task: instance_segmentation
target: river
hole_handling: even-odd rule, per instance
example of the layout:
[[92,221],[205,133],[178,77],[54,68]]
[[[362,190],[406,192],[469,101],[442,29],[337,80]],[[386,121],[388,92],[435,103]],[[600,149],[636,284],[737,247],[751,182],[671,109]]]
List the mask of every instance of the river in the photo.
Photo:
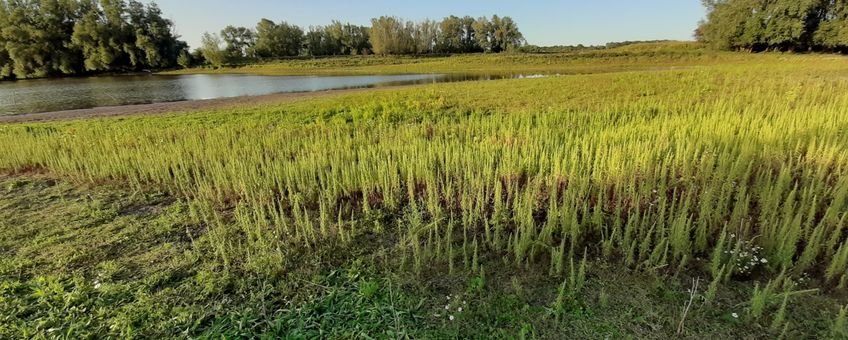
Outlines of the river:
[[269,76],[247,75],[151,75],[99,76],[93,77],[27,80],[0,82],[0,115],[10,115],[112,106],[249,96],[277,93],[322,91],[326,90],[392,86],[476,80],[487,80],[517,77],[522,76],[486,75],[455,75],[433,74],[346,76]]

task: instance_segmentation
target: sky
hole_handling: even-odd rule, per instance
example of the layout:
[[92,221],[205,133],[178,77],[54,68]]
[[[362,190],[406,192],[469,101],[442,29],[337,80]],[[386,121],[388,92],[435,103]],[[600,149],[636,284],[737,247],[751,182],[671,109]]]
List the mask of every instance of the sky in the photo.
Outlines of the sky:
[[218,32],[227,25],[253,27],[262,17],[278,22],[283,21],[306,28],[311,25],[324,25],[335,19],[359,25],[370,25],[370,19],[384,15],[391,15],[410,20],[439,19],[450,15],[479,17],[492,15],[511,16],[518,24],[528,43],[541,46],[560,45],[594,45],[617,41],[640,40],[692,40],[692,33],[706,13],[699,0],[491,0],[444,1],[440,0],[414,1],[407,2],[394,0],[277,0],[155,0],[166,16],[174,22],[178,34],[193,47],[197,47],[203,32]]

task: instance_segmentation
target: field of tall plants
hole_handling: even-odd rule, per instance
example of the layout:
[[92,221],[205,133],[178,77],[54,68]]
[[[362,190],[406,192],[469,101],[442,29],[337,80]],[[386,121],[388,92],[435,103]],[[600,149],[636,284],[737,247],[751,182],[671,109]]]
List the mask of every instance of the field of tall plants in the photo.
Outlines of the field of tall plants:
[[[161,192],[179,205],[186,250],[211,273],[228,277],[249,277],[274,286],[313,278],[299,274],[305,262],[319,261],[323,269],[360,260],[410,280],[441,275],[446,283],[469,276],[469,291],[480,290],[516,272],[554,285],[544,309],[545,324],[530,320],[508,335],[550,337],[562,322],[592,321],[590,301],[602,305],[609,294],[599,287],[588,294],[583,282],[602,279],[601,268],[654,278],[674,277],[689,289],[684,298],[665,301],[671,306],[690,300],[685,314],[673,308],[650,330],[628,328],[625,320],[610,326],[626,331],[571,334],[657,336],[844,336],[845,309],[840,310],[848,279],[848,58],[824,55],[758,55],[749,64],[717,53],[708,64],[673,71],[665,69],[433,85],[335,96],[286,104],[150,117],[130,117],[0,126],[0,169],[12,179],[47,176],[83,186],[117,186],[126,193]],[[9,260],[0,272],[5,279],[26,282],[41,274],[35,265],[11,265]],[[711,311],[688,317],[729,324],[728,329],[685,328],[689,307]],[[15,257],[26,232],[18,231],[15,237],[4,235],[1,250]],[[37,321],[1,308],[6,319],[18,322],[6,331],[25,329]],[[803,298],[815,294],[826,306],[805,312]],[[483,319],[452,331],[461,337],[477,324],[494,325]],[[241,287],[239,295],[262,290],[258,287]],[[378,335],[392,337],[423,335],[415,332]]]

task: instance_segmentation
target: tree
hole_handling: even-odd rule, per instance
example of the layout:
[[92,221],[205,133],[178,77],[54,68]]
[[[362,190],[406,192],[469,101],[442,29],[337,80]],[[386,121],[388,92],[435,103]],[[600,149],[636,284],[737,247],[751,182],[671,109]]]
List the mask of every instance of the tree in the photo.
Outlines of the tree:
[[374,54],[407,54],[415,52],[415,47],[414,40],[410,26],[402,18],[383,16],[379,18],[372,19],[372,25],[370,33],[370,40]]
[[814,34],[813,40],[815,45],[828,49],[846,51],[848,48],[848,0],[829,0],[823,14],[823,21],[818,29]]
[[177,63],[180,67],[185,68],[190,68],[193,64],[192,56],[187,50],[183,50],[177,59]]
[[142,9],[141,3],[133,0],[130,2],[130,9],[136,9],[130,12],[130,26],[134,32],[136,50],[138,55],[132,65],[144,67],[157,68],[171,67],[177,65],[177,59],[182,52],[188,50],[188,45],[184,42],[179,40],[172,30],[173,24],[170,20],[163,18],[161,10],[155,3],[151,3]]
[[6,42],[2,34],[3,29],[5,24],[4,23],[8,22],[8,10],[7,5],[4,1],[0,1],[0,80],[8,78],[11,78],[13,65],[11,58],[6,48]]
[[82,1],[81,6],[81,18],[75,23],[71,39],[73,46],[82,52],[85,70],[92,71],[104,71],[116,68],[118,61],[125,53],[125,43],[121,25],[124,21],[121,17],[122,9],[115,11],[112,7],[118,4],[105,2],[104,8],[111,8],[109,17],[96,1]]
[[463,26],[461,19],[455,16],[450,16],[443,19],[439,24],[439,33],[437,41],[437,51],[443,53],[456,53],[461,52],[462,48]]
[[707,0],[703,2],[709,11],[706,21],[701,24],[696,34],[698,39],[720,49],[737,49],[745,47],[753,48],[755,44],[761,41],[762,28],[760,24],[763,11],[763,0]]
[[66,44],[73,30],[74,23],[77,19],[77,2],[69,0],[28,0],[6,1],[5,18],[0,36],[0,40],[5,41],[5,49],[11,64],[11,73],[18,78],[44,77],[55,74],[72,74],[78,71],[79,54]]
[[85,72],[117,71],[134,70],[144,68],[161,68],[175,66],[178,57],[188,46],[172,33],[173,22],[163,18],[161,10],[154,4],[146,5],[134,0],[0,0],[0,78],[25,78]]
[[329,26],[310,26],[304,37],[304,42],[306,50],[306,54],[315,56],[322,55],[357,55],[369,53],[371,46],[369,42],[369,29],[365,27],[352,25],[348,23],[343,24],[335,19]]
[[250,29],[243,27],[226,26],[221,32],[221,37],[226,45],[225,49],[230,58],[240,58],[251,57],[253,52],[252,50],[255,44],[255,33]]
[[208,63],[203,55],[203,53],[202,49],[198,47],[193,50],[190,54],[192,65],[203,65]]
[[330,55],[346,55],[351,54],[351,36],[348,31],[347,26],[338,21],[333,20],[331,24],[323,28],[325,41],[324,42],[325,54]]
[[480,52],[482,51],[477,43],[476,34],[474,27],[475,19],[469,16],[466,16],[460,19],[461,28],[460,45],[461,47],[459,52],[463,53],[467,53]]
[[72,46],[80,50],[83,57],[85,70],[92,71],[136,70],[146,68],[162,68],[175,66],[180,53],[188,46],[172,33],[173,22],[162,17],[161,10],[154,4],[145,5],[140,2],[132,0],[128,2],[121,0],[102,0],[98,3],[92,0],[80,1],[80,19],[75,23],[71,40]]
[[436,51],[444,53],[470,53],[483,51],[477,36],[476,28],[481,27],[485,28],[485,24],[478,23],[474,18],[467,16],[460,18],[456,16],[450,16],[443,19],[439,25],[439,37],[436,46]]
[[696,38],[717,48],[756,51],[771,49],[787,51],[804,50],[819,48],[835,50],[845,46],[844,41],[846,22],[846,0],[704,0],[703,4],[708,10],[707,18],[696,31]]
[[218,68],[222,66],[228,62],[226,52],[222,47],[223,42],[217,34],[211,34],[207,32],[203,34],[201,41],[201,46],[199,49],[203,57],[209,65]]
[[371,53],[370,34],[370,30],[368,27],[351,25],[352,24],[345,24],[345,30],[348,37],[346,41],[349,54],[365,55]]
[[762,38],[764,45],[782,50],[808,49],[812,43],[812,37],[819,25],[822,18],[820,13],[823,8],[823,2],[819,0],[777,0],[769,3],[760,16],[764,30]]
[[485,17],[480,17],[474,22],[472,27],[475,32],[475,40],[478,47],[484,51],[488,52],[492,51],[492,41],[494,37],[494,31],[493,26],[489,19]]
[[513,50],[524,45],[524,39],[522,33],[520,32],[516,23],[509,17],[500,18],[496,15],[492,17],[489,30],[490,40],[489,44],[491,52],[499,52]]
[[438,22],[431,20],[425,20],[416,24],[414,31],[414,39],[417,53],[430,53],[434,52],[438,38],[439,27]]
[[270,20],[266,19],[262,19],[257,25],[256,30],[256,35],[255,52],[258,57],[267,58],[276,58],[299,55],[303,46],[304,38],[304,33],[302,29],[296,26],[283,22],[277,24]]

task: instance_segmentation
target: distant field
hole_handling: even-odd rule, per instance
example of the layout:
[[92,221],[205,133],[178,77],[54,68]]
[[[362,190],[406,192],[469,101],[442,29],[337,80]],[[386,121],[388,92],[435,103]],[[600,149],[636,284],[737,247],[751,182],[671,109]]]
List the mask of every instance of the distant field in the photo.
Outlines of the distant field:
[[571,74],[653,69],[680,66],[703,65],[746,61],[750,56],[706,50],[701,44],[689,42],[674,43],[638,44],[607,50],[591,50],[563,53],[533,54],[510,53],[494,54],[478,54],[447,56],[366,56],[303,58],[216,69],[208,68],[198,68],[167,72],[166,74],[226,73],[241,73],[265,75],[358,75],[424,73],[485,74],[514,74],[518,73]]
[[479,55],[435,58],[357,57],[290,61],[213,71],[268,74],[334,74],[503,72],[561,74],[544,78],[439,84],[179,114],[0,125],[0,275],[0,337],[75,337],[233,337],[286,335],[296,338],[470,338],[845,338],[848,265],[848,58],[833,55],[741,54],[708,51],[696,44],[640,44],[615,50],[546,55]]

